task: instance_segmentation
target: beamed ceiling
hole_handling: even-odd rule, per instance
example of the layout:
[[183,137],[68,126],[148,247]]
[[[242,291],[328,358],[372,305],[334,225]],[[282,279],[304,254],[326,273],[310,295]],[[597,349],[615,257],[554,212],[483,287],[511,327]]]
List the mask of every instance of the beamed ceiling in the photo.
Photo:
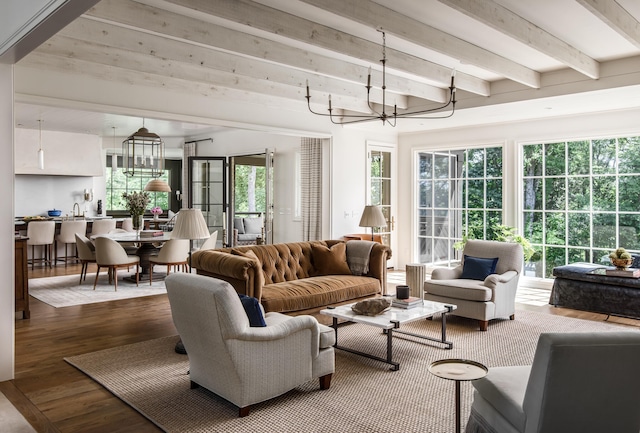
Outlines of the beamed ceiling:
[[[636,0],[374,0],[103,0],[17,63],[19,67],[92,75],[102,79],[210,96],[214,100],[274,101],[276,105],[306,112],[305,83],[309,82],[314,110],[326,110],[329,94],[333,107],[347,113],[368,113],[365,85],[368,69],[372,67],[373,103],[382,104],[381,29],[387,34],[387,104],[410,110],[434,107],[446,100],[452,70],[456,70],[458,113],[448,121],[404,121],[404,131],[569,114],[576,112],[637,107],[640,97],[640,3]],[[32,127],[37,110],[48,112],[47,129],[91,131],[108,136],[116,122],[130,127],[140,119],[112,113],[83,113],[68,108],[39,107],[17,94],[16,123]],[[207,126],[182,122],[156,123],[156,132],[180,136],[205,131]]]

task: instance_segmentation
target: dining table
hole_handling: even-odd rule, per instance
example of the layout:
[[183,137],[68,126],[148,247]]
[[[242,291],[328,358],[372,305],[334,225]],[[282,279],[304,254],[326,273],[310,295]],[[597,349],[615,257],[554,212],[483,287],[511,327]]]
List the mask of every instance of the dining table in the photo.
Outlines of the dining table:
[[[165,242],[171,239],[171,232],[161,232],[161,234],[154,233],[153,237],[141,235],[135,232],[127,232],[125,233],[114,233],[102,234],[90,237],[93,241],[98,236],[109,238],[121,244],[126,243],[130,243],[137,244],[138,246],[135,254],[140,258],[140,270],[138,276],[138,281],[149,281],[151,276],[151,265],[149,260],[152,255],[156,255],[160,249],[157,245]],[[166,275],[162,273],[157,273],[153,275],[153,280],[163,280]],[[128,281],[136,282],[135,274],[131,276],[124,279]]]

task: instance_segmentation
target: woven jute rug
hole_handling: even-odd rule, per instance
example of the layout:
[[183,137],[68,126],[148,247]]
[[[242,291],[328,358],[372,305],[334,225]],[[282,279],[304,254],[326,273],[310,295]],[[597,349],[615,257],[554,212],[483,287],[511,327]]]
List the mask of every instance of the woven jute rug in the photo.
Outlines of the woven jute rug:
[[[86,280],[80,284],[79,275],[70,275],[39,278],[29,279],[29,295],[56,308],[125,299],[162,294],[166,293],[166,288],[163,280],[155,281],[150,286],[148,281],[140,282],[137,287],[135,282],[126,281],[122,279],[135,274],[121,270],[118,274],[118,288],[116,292],[114,285],[108,283],[108,277],[106,272],[100,274],[95,291],[93,288],[95,273],[87,275]],[[158,267],[158,271],[163,268]]]
[[[516,320],[491,321],[488,332],[479,332],[475,323],[467,319],[451,317],[447,321],[448,339],[454,342],[453,350],[445,350],[436,344],[423,344],[408,336],[393,337],[394,360],[400,362],[400,371],[390,371],[386,364],[336,350],[336,367],[330,389],[321,391],[317,381],[306,383],[281,396],[253,406],[249,416],[238,419],[236,406],[201,388],[191,390],[188,373],[189,365],[187,357],[173,352],[178,337],[168,337],[68,358],[67,361],[91,377],[167,432],[403,432],[451,433],[455,427],[454,382],[435,377],[427,371],[429,364],[439,359],[460,358],[475,360],[489,367],[531,364],[539,334],[543,332],[598,332],[619,331],[640,332],[637,328],[612,325],[604,322],[594,322],[526,311],[517,311]],[[361,324],[351,324],[339,328],[340,344],[384,356],[386,337],[378,330]],[[422,321],[407,325],[405,329],[438,337],[440,329],[440,320],[437,316],[433,321]],[[461,399],[463,428],[469,415],[473,389],[471,383],[463,383]]]

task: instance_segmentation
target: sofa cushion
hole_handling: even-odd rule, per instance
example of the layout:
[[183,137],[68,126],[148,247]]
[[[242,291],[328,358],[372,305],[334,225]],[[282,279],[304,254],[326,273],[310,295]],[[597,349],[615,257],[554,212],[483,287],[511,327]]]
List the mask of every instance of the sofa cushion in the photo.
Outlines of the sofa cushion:
[[262,292],[261,303],[266,312],[272,311],[287,312],[310,309],[325,306],[380,293],[381,289],[379,280],[371,277],[344,275],[329,275],[312,277],[291,281],[265,285]]
[[312,257],[316,271],[316,275],[350,275],[351,272],[347,262],[346,253],[346,243],[338,243],[329,248],[327,246],[319,244],[312,244],[311,249],[312,253]]
[[243,219],[244,227],[244,234],[254,234],[259,235],[262,233],[263,221],[261,217],[249,217]]
[[266,325],[264,318],[257,299],[252,297],[247,296],[242,294],[238,294],[239,297],[249,321],[251,327],[265,327]]
[[243,218],[234,218],[234,229],[238,230],[238,234],[244,234],[245,232],[245,227],[243,222]]
[[467,279],[471,279],[484,281],[486,277],[494,273],[497,265],[498,259],[497,257],[493,258],[481,258],[464,255],[462,274],[460,278]]
[[490,301],[492,297],[492,290],[484,285],[481,281],[470,279],[440,280],[435,280],[431,279],[426,281],[424,286],[426,291],[430,294],[451,298],[482,302]]

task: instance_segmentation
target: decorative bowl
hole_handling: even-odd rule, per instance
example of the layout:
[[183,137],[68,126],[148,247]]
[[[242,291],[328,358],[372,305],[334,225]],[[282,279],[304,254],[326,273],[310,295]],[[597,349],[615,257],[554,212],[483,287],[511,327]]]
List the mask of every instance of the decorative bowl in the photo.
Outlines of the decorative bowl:
[[632,259],[611,258],[611,263],[617,268],[623,270],[629,267],[633,263],[633,259]]
[[63,211],[54,209],[48,211],[48,215],[51,217],[57,217],[61,216],[61,212]]

